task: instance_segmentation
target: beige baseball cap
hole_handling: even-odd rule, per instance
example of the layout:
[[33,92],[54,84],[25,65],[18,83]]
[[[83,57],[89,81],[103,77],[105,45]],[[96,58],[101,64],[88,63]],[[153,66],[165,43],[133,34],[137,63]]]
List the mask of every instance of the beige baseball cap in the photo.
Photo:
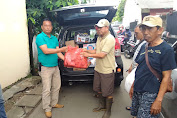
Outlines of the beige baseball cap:
[[143,19],[143,21],[141,25],[140,24],[140,28],[143,24],[144,25],[151,27],[159,26],[162,27],[162,20],[159,16],[155,16],[149,15],[150,16],[145,16]]
[[94,25],[100,27],[109,26],[110,25],[109,21],[106,19],[100,19],[97,24]]

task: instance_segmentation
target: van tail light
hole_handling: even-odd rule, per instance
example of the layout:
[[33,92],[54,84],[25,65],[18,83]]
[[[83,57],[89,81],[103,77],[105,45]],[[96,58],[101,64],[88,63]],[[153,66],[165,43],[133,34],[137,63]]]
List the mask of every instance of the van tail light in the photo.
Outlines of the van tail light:
[[117,72],[121,72],[121,68],[117,68]]
[[115,56],[117,57],[121,56],[121,48],[118,38],[115,38]]

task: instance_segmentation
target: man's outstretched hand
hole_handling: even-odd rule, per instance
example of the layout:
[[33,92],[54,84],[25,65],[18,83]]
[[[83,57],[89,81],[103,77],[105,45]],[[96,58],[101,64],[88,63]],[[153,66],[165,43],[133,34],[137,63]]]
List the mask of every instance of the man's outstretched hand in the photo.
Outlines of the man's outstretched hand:
[[62,52],[67,52],[68,51],[68,47],[66,46],[61,48],[62,50]]
[[81,52],[81,56],[82,55],[85,57],[89,57],[90,54],[86,52]]
[[82,48],[83,52],[87,52],[88,50],[84,48]]

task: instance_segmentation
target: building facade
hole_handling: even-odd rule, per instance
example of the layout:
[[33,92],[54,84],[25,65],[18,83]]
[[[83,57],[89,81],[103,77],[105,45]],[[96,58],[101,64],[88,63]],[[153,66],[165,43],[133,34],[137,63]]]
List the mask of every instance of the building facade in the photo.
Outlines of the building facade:
[[1,14],[0,23],[0,72],[0,83],[2,86],[2,88],[6,87],[11,84],[22,78],[26,77],[29,74],[30,70],[29,47],[28,38],[27,21],[26,8],[26,4],[25,0],[1,0],[0,9],[0,16]]

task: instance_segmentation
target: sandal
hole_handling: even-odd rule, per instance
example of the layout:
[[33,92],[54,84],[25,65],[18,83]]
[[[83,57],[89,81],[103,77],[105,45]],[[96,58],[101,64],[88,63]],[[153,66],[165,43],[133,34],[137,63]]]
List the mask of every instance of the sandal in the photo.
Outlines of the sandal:
[[131,110],[131,107],[127,106],[126,109],[127,110]]

